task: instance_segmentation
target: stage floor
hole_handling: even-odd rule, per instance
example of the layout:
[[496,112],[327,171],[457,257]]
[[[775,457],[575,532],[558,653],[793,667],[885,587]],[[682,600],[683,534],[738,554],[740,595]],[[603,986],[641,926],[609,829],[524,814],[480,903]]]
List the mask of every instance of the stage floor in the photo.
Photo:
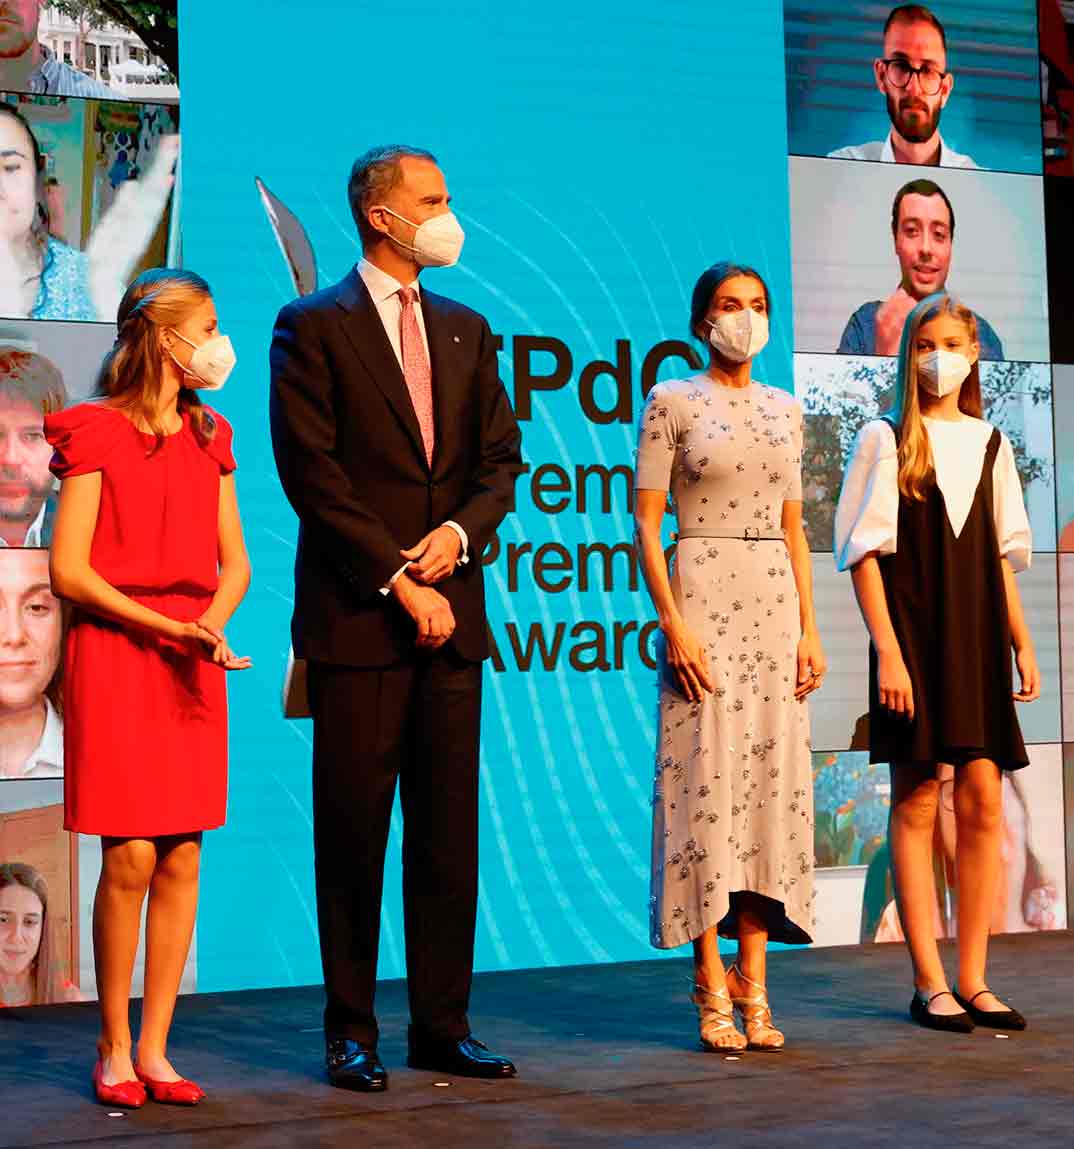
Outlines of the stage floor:
[[391,1077],[388,1093],[373,1097],[329,1088],[321,1073],[320,990],[305,988],[186,997],[179,1004],[171,1052],[176,1064],[210,1090],[210,1098],[192,1111],[152,1105],[117,1119],[92,1101],[89,1081],[97,1019],[93,1004],[0,1011],[0,1146],[100,1144],[230,1146],[504,1146],[671,1147],[724,1145],[825,1147],[1071,1145],[1074,1141],[1074,933],[995,939],[991,983],[1020,1007],[1030,1020],[1030,1030],[1001,1040],[983,1028],[968,1037],[927,1032],[908,1022],[909,961],[899,945],[773,954],[769,979],[777,1019],[788,1035],[783,1054],[748,1054],[731,1061],[698,1049],[689,992],[689,960],[487,974],[475,979],[474,1033],[518,1062],[520,1078],[499,1084],[450,1079],[405,1068],[405,985],[383,982],[378,995],[383,1057]]

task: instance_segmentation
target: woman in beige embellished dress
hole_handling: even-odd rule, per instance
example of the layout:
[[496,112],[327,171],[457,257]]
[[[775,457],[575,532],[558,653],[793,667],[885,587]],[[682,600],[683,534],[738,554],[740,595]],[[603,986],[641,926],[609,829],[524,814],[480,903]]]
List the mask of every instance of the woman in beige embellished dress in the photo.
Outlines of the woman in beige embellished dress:
[[[641,561],[665,642],[653,808],[651,941],[662,949],[693,942],[701,1043],[711,1049],[780,1049],[784,1037],[773,1025],[765,988],[766,942],[808,943],[813,925],[813,828],[811,756],[806,696],[819,686],[826,666],[815,623],[809,548],[802,525],[801,478],[802,414],[792,395],[751,380],[751,361],[768,339],[769,293],[759,274],[746,267],[720,263],[704,273],[694,289],[690,331],[710,346],[710,365],[704,373],[654,386],[641,417],[636,476],[636,525]],[[669,491],[678,519],[677,555],[669,577],[660,530]],[[719,955],[718,935],[738,939],[738,958],[726,974]],[[736,1007],[744,1021],[745,1037],[734,1025]]]

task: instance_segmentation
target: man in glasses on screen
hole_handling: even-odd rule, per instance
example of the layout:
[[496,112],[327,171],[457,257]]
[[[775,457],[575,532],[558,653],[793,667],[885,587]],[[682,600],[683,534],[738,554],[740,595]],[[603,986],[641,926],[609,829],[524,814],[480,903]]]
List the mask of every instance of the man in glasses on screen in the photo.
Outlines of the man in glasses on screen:
[[923,5],[902,5],[891,10],[884,28],[883,57],[873,61],[876,86],[885,96],[891,129],[886,139],[843,148],[830,153],[831,158],[852,159],[965,168],[977,167],[970,157],[954,152],[944,142],[939,131],[939,120],[954,87],[954,76],[947,70],[945,30],[939,19]]
[[44,356],[15,347],[0,345],[0,547],[47,547],[51,541],[52,521],[55,511],[55,481],[49,469],[52,451],[43,434],[43,419],[45,411],[58,411],[66,405],[66,391],[60,371]]
[[38,42],[38,30],[42,8],[47,7],[39,0],[0,0],[0,90],[115,100],[126,98],[57,57],[47,46]]

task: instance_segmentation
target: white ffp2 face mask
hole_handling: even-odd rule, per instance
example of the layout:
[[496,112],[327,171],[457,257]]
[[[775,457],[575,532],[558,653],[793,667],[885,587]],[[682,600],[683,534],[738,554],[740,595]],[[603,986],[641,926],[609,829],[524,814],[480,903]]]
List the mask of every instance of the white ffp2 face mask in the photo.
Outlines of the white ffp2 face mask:
[[412,244],[408,244],[388,234],[388,238],[401,247],[413,254],[418,264],[423,267],[445,267],[454,265],[458,261],[466,235],[453,212],[448,212],[433,217],[418,225],[384,205],[377,205],[383,210],[400,220],[416,228]]
[[195,349],[190,360],[186,365],[181,364],[169,350],[169,355],[185,374],[197,380],[197,389],[216,390],[222,388],[234,367],[236,362],[236,356],[229,337],[222,335],[213,336],[199,346],[172,328],[173,335]]
[[921,385],[934,397],[941,398],[959,389],[973,368],[970,360],[960,353],[940,349],[921,356],[918,362],[918,377]]
[[768,316],[749,308],[740,311],[722,312],[713,320],[705,320],[710,324],[709,343],[726,359],[735,363],[742,363],[755,357],[766,345],[769,339],[769,323]]

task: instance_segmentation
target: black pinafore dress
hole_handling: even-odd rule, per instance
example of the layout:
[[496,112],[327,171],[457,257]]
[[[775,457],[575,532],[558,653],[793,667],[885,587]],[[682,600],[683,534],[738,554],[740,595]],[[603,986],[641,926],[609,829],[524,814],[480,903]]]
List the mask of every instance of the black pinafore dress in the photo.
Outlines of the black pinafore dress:
[[900,764],[948,763],[958,766],[979,757],[994,760],[1002,769],[1013,770],[1029,764],[1014,705],[1010,625],[993,508],[993,469],[1001,441],[1000,431],[992,429],[975,496],[961,533],[955,537],[940,487],[934,482],[923,502],[900,497],[896,551],[878,560],[892,622],[912,684],[915,714],[912,722],[879,705],[876,649],[870,645],[870,762]]

